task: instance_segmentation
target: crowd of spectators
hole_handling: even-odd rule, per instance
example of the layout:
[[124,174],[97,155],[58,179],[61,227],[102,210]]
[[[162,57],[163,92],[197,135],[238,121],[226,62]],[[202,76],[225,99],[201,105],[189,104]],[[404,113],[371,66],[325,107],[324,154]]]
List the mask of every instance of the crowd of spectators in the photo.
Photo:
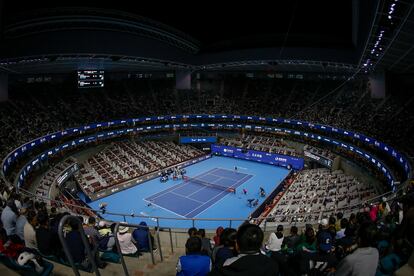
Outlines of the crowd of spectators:
[[[106,264],[104,257],[122,254],[127,255],[138,255],[151,249],[156,250],[153,237],[146,223],[142,221],[138,227],[130,230],[124,226],[120,226],[117,234],[120,246],[120,253],[116,247],[114,233],[115,223],[102,220],[98,222],[94,216],[87,217],[74,213],[68,208],[58,208],[49,206],[44,202],[40,202],[18,194],[13,191],[5,191],[0,198],[0,211],[1,215],[0,232],[0,255],[13,261],[17,262],[22,254],[30,253],[41,270],[36,272],[40,275],[42,270],[54,268],[48,260],[65,264],[69,263],[58,235],[58,226],[64,216],[72,214],[63,226],[63,236],[73,260],[79,268],[87,271],[91,271],[91,261],[88,256],[85,246],[82,241],[80,227],[82,227],[95,262],[99,268],[104,268]],[[33,269],[37,269],[34,265]]]
[[93,122],[134,117],[144,115],[190,113],[227,113],[282,117],[299,119],[327,124],[368,134],[396,146],[410,154],[414,152],[406,142],[412,138],[414,127],[414,120],[412,112],[414,101],[395,96],[390,96],[383,99],[372,99],[365,82],[361,80],[349,82],[334,93],[328,94],[341,83],[334,81],[303,81],[281,80],[223,79],[213,81],[208,85],[203,83],[201,91],[174,91],[174,82],[166,80],[118,81],[108,81],[104,90],[87,92],[74,90],[67,83],[47,84],[43,83],[25,84],[15,84],[10,86],[10,101],[0,104],[0,155],[3,159],[9,151],[25,142],[48,133]]
[[362,183],[354,177],[345,174],[340,170],[334,171],[324,168],[319,169],[305,170],[299,172],[292,184],[286,190],[276,205],[270,213],[270,217],[274,217],[272,224],[277,223],[291,224],[292,223],[314,223],[341,210],[344,212],[352,212],[352,206],[359,208],[363,202],[378,195],[375,187],[371,184]]
[[164,169],[188,160],[201,156],[203,152],[189,145],[185,145],[177,144],[171,141],[144,141],[126,140],[112,143],[80,164],[79,174],[76,174],[76,178],[79,183],[87,194],[92,194],[108,188],[115,185],[126,182],[132,179],[137,178],[152,172]]
[[[414,235],[413,221],[414,203],[412,192],[390,205],[386,204],[384,208],[377,208],[373,217],[373,208],[364,209],[345,218],[342,213],[323,219],[318,225],[307,224],[300,232],[297,226],[291,226],[289,235],[285,236],[284,225],[279,225],[274,233],[270,233],[268,241],[264,243],[264,234],[261,228],[253,224],[245,223],[237,229],[219,227],[212,241],[203,242],[204,238],[196,228],[190,228],[188,232],[189,237],[186,243],[186,255],[179,258],[177,266],[177,275],[294,275],[378,275],[412,275],[414,271]],[[212,247],[210,251],[203,250],[205,244]]]
[[299,156],[299,155],[294,148],[290,147],[280,139],[271,136],[267,136],[263,134],[264,135],[244,135],[241,137],[234,137],[230,138],[228,137],[221,139],[221,143],[228,146],[241,147],[241,148],[254,150],[285,155],[294,156]]

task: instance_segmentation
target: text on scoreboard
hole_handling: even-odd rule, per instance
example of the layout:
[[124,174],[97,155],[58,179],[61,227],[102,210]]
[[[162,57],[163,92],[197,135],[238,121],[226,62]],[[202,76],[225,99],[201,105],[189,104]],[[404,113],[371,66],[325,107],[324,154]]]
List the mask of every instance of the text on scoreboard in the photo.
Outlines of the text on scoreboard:
[[104,70],[81,70],[77,72],[78,86],[78,88],[87,88],[104,87]]

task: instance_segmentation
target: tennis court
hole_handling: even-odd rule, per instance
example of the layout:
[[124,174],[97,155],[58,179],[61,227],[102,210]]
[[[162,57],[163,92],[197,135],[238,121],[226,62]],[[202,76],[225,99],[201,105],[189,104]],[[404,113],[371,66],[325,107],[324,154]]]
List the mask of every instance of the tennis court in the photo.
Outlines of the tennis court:
[[145,199],[148,202],[183,217],[191,218],[196,216],[220,200],[227,195],[235,196],[227,190],[230,188],[235,188],[237,192],[238,187],[254,176],[252,175],[221,168],[214,168],[204,173],[191,178],[187,181],[183,181],[179,184],[157,193],[150,196]]

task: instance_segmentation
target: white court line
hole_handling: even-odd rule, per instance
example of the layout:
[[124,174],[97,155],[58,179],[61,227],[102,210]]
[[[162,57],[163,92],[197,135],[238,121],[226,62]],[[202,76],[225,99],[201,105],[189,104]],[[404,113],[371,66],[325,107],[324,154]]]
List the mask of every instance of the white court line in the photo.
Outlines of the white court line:
[[[236,174],[239,172],[236,172],[233,170],[221,167],[216,167],[219,169],[220,169],[232,172]],[[239,174],[243,174],[255,176],[255,174],[253,174],[249,172],[250,173],[241,173]],[[248,170],[247,168],[244,169]]]
[[[194,209],[186,214],[185,215],[187,218],[187,215],[202,207],[207,204],[211,201],[213,200],[220,195],[224,193],[229,193],[225,191],[223,191],[221,192],[203,204]],[[212,204],[208,207],[199,213],[198,212],[197,216],[201,214],[205,211],[213,206],[219,202],[221,201],[219,199],[218,201]],[[241,179],[233,184],[234,185],[241,181],[245,178],[251,175],[247,175]],[[229,188],[233,187],[234,186],[229,186]],[[224,195],[223,199],[225,197]]]
[[202,202],[188,197],[183,195],[172,192],[170,193],[180,197],[185,198],[189,200],[194,201],[198,203],[204,203],[206,202]]
[[[201,186],[201,188],[194,192],[186,196],[187,197],[188,197],[206,188],[204,187],[206,186]],[[193,182],[191,182],[199,185],[202,185],[194,182]]]
[[[176,190],[186,186],[187,185],[192,181],[186,182],[183,180],[181,180],[181,183],[174,185],[176,186],[170,187],[154,194],[160,194],[157,196],[152,198],[151,200],[154,200],[160,197],[161,196],[165,195],[166,193],[173,192]],[[200,176],[205,175],[211,171],[213,171],[217,169],[218,168],[215,168],[211,170],[200,174]],[[150,197],[152,197],[151,195]]]
[[[207,204],[211,201],[215,199],[215,198],[223,193],[227,192],[225,191],[224,191],[220,193],[209,200],[203,204],[198,207],[194,209],[190,212],[184,215],[186,216],[190,213],[193,212],[198,209]],[[205,211],[219,202],[220,200],[212,204],[204,210],[197,214],[197,216],[204,212]],[[241,179],[240,180],[235,182],[233,185],[234,185],[241,181],[245,178],[251,175],[247,175]],[[234,186],[229,186],[229,188],[230,188]],[[224,195],[223,199],[225,197]]]
[[174,214],[180,217],[185,218],[186,218],[186,217],[177,213],[176,213],[173,211],[169,209],[167,209],[163,207],[151,202],[144,199],[142,200],[149,203],[150,203],[155,206],[159,208]]
[[[192,182],[185,183],[182,179],[182,182],[173,187],[174,188],[166,192],[160,191],[161,194],[151,199],[150,201],[143,199],[146,202],[150,203],[155,206],[159,208],[172,213],[180,217],[186,218],[187,215],[202,207],[220,195],[224,193],[228,193],[227,191],[223,191],[218,194],[212,198],[210,198],[207,202],[203,202],[175,193],[174,191],[187,185]],[[152,202],[154,200],[168,193],[170,193],[202,204],[183,216],[171,210],[158,205]],[[235,179],[215,175],[215,174],[211,172],[218,170],[219,169],[236,173],[238,173],[233,170],[228,169],[220,167],[215,167],[215,168],[206,172],[196,176],[196,179],[202,176],[211,174],[217,177],[222,178],[233,180]],[[247,177],[253,178],[256,175],[252,174],[247,174],[227,188],[234,188],[235,185],[242,181]],[[208,207],[196,215],[199,215],[220,201],[219,200]],[[207,187],[204,187],[195,192],[198,192]]]

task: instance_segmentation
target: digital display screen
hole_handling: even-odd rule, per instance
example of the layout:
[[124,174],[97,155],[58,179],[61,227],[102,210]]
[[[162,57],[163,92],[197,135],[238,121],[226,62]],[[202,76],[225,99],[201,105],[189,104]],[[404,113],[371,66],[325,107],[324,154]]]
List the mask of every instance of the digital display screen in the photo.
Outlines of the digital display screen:
[[305,156],[316,161],[321,164],[329,168],[331,168],[333,163],[333,161],[320,155],[307,151],[304,151],[304,156]]
[[104,71],[102,70],[81,70],[77,72],[78,86],[78,88],[95,88],[104,87]]
[[213,136],[201,137],[189,137],[185,136],[187,137],[180,137],[179,141],[180,141],[181,144],[192,143],[216,143],[217,141],[217,137]]
[[56,180],[57,184],[60,185],[63,183],[71,176],[77,171],[79,170],[79,168],[78,164],[75,163],[64,171]]

